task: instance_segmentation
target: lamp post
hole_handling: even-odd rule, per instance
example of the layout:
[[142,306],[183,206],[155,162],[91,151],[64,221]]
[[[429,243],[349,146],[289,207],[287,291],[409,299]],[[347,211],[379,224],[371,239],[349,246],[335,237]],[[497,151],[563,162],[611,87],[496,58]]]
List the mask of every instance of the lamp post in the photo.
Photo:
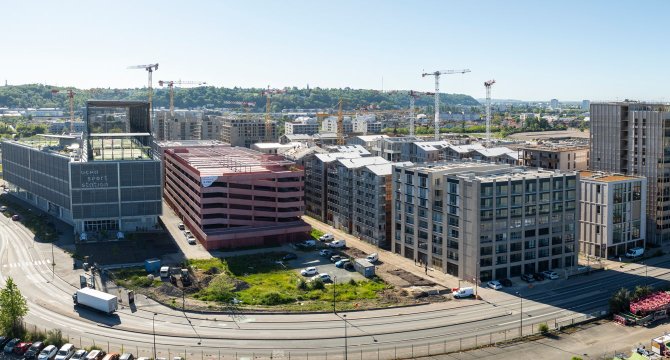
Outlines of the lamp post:
[[155,327],[155,317],[157,314],[158,313],[153,313],[152,322],[153,341],[153,345],[154,359],[156,359],[156,346]]
[[522,295],[518,292],[516,292],[517,296],[519,296],[520,300],[520,337],[522,337],[523,325],[523,299]]
[[55,277],[55,263],[54,248],[54,244],[52,240],[51,244],[52,260],[52,281],[54,281]]
[[346,314],[343,314],[342,316],[344,323],[344,332],[345,348],[344,359],[347,360],[348,356],[348,352],[347,335],[347,325]]
[[336,276],[333,276],[333,313],[336,314],[336,278],[337,280]]

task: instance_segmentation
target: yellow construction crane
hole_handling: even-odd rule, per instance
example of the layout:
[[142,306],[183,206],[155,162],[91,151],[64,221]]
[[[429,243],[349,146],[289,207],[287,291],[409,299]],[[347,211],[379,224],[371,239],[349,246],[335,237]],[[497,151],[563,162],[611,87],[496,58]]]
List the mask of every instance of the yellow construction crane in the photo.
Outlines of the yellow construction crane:
[[[75,93],[72,89],[68,89],[66,90],[65,90],[69,99],[70,117],[70,133],[74,132],[74,97]],[[53,95],[61,91],[62,90],[56,89],[51,89],[52,95]]]
[[285,90],[276,89],[272,89],[268,86],[267,90],[262,91],[262,96],[266,96],[266,103],[265,126],[265,138],[267,142],[272,141],[272,137],[271,108],[271,99],[273,95],[285,93]]
[[171,117],[174,117],[174,85],[195,85],[199,86],[202,85],[206,85],[206,82],[196,81],[187,81],[179,80],[175,81],[169,80],[159,80],[158,82],[160,86],[168,86],[169,90],[169,95],[170,99],[169,103],[170,113]]

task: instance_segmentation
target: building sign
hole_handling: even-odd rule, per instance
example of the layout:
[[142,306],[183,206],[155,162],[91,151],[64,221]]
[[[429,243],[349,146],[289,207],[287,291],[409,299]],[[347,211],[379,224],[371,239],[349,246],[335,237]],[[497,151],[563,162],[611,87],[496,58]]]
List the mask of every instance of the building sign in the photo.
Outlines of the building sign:
[[108,180],[107,175],[101,175],[99,170],[94,169],[90,170],[81,170],[81,188],[100,188],[109,187],[109,183]]
[[219,176],[203,176],[205,177],[201,177],[201,183],[203,187],[208,187],[212,185],[218,177]]

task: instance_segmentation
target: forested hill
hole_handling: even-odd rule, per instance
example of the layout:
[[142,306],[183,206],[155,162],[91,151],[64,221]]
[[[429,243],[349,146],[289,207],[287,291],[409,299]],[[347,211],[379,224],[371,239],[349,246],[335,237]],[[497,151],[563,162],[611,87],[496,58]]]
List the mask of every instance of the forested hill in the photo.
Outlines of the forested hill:
[[[373,106],[382,110],[401,109],[409,107],[409,99],[406,92],[380,92],[375,90],[353,89],[325,89],[319,88],[301,89],[295,88],[284,88],[285,92],[272,97],[272,111],[276,112],[285,109],[322,109],[335,108],[340,98],[344,100],[344,109],[356,109]],[[260,88],[229,88],[204,86],[189,88],[175,88],[175,108],[220,108],[224,107],[233,108],[239,106],[226,103],[228,101],[256,102],[254,111],[264,111],[266,102]],[[63,109],[69,108],[69,102],[64,88],[58,93],[52,93],[53,86],[32,84],[15,86],[0,86],[0,107],[23,108],[59,107]],[[87,99],[116,100],[147,100],[147,89],[75,89],[75,108],[82,107]],[[468,106],[477,106],[481,104],[469,95],[457,94],[440,94],[441,103],[445,108],[457,105]],[[169,107],[169,93],[167,89],[158,87],[154,91],[154,107]],[[417,106],[431,106],[434,98],[426,96],[416,100]]]

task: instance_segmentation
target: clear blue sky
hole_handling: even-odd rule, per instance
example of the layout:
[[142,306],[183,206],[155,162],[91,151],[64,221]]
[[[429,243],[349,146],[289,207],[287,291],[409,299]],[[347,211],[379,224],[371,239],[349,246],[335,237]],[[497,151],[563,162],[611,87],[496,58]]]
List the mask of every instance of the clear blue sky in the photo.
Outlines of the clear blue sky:
[[146,85],[146,73],[141,70],[127,70],[126,66],[156,62],[161,64],[153,80],[200,80],[216,86],[265,87],[303,86],[371,88],[384,89],[411,89],[428,91],[433,88],[432,78],[420,78],[421,71],[470,68],[471,74],[443,76],[441,90],[484,97],[484,81],[494,78],[493,97],[532,100],[630,99],[669,100],[670,51],[668,46],[670,1],[567,0],[553,1],[399,1],[392,0],[282,1],[144,1],[5,1],[2,6],[2,33],[0,47],[0,81],[11,84],[42,83],[61,86],[94,87],[141,87]]

